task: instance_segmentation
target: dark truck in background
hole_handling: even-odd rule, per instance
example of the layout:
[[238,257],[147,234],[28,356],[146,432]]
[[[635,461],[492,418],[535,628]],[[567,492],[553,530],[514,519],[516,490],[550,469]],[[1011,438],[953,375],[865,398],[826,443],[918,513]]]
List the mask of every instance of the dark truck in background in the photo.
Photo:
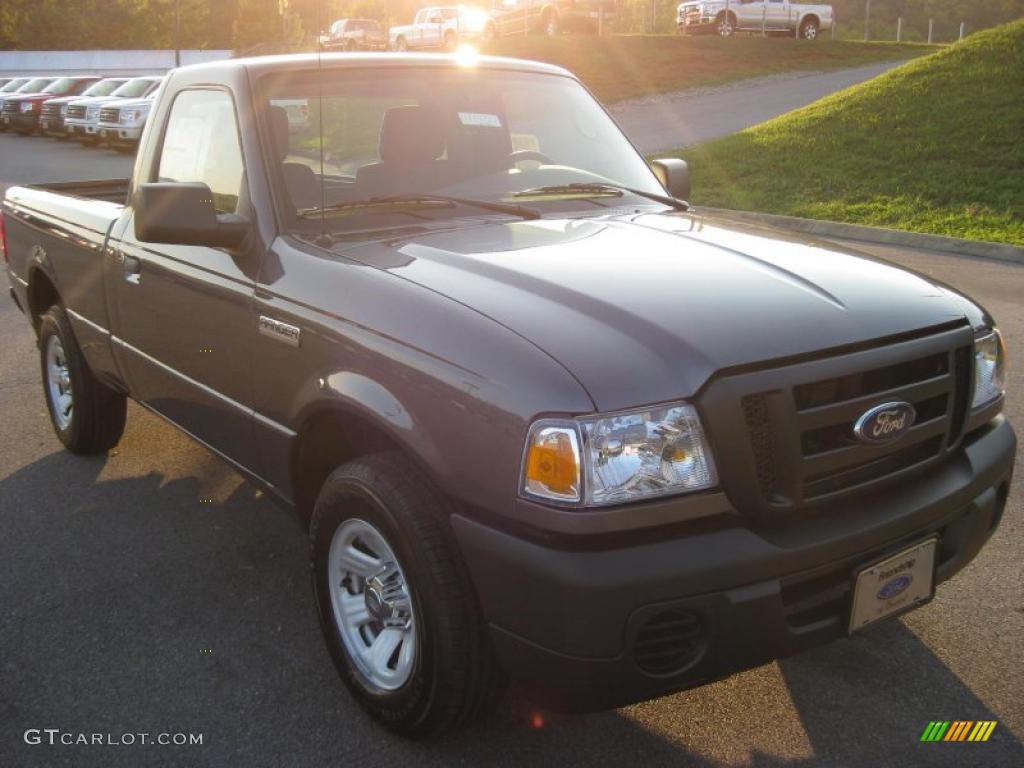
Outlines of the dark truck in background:
[[[128,396],[180,427],[297,515],[311,535],[313,585],[327,648],[352,694],[385,725],[409,737],[425,736],[459,722],[483,705],[506,674],[550,707],[572,711],[608,708],[684,689],[833,640],[924,603],[980,550],[1001,520],[1013,469],[1015,437],[1003,411],[1005,350],[992,318],[972,300],[931,279],[829,244],[706,216],[687,205],[689,175],[678,159],[646,163],[576,78],[553,66],[493,58],[331,54],[234,60],[173,70],[155,100],[131,180],[10,188],[3,203],[4,251],[13,295],[38,337],[44,395],[57,437],[76,453],[105,452],[121,438]],[[294,130],[279,103],[315,103],[320,119]]]

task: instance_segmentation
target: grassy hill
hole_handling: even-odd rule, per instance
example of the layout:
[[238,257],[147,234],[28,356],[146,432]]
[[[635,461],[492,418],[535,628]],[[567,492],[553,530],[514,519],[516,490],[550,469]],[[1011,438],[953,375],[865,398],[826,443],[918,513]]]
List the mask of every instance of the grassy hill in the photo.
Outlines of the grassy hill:
[[915,231],[1024,245],[1024,24],[1024,20],[969,36],[964,42],[897,68],[882,76],[735,135],[679,152],[692,166],[696,203],[898,228]]
[[680,35],[608,35],[604,36],[568,35],[554,38],[540,36],[500,38],[485,48],[484,53],[543,61],[564,67],[575,73],[605,103],[664,92],[725,83],[741,79],[793,71],[828,70],[910,58],[933,52],[937,48],[918,44],[872,43],[820,40],[813,43],[789,38],[738,37],[724,40],[715,36],[684,37]]

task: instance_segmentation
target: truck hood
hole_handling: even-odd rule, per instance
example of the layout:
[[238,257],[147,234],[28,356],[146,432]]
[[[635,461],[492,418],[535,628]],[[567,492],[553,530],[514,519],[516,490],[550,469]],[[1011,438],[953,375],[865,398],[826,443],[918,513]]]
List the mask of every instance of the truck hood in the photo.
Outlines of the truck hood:
[[349,248],[346,255],[408,279],[483,313],[534,343],[563,365],[587,389],[599,410],[608,411],[693,396],[715,371],[840,347],[965,320],[965,303],[938,284],[874,258],[784,232],[681,214],[648,213],[592,219],[544,219],[420,233],[411,238]]
[[99,105],[101,106],[106,103],[111,103],[124,101],[125,97],[113,97],[108,95],[106,96],[79,97],[72,102],[71,103],[77,106],[95,106]]

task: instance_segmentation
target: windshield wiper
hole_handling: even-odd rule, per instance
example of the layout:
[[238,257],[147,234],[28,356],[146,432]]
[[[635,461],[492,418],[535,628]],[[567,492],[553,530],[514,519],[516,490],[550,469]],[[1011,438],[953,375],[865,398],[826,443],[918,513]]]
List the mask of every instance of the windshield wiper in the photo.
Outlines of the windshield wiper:
[[629,193],[664,204],[678,210],[686,211],[691,209],[690,204],[674,197],[640,190],[610,182],[577,182],[565,184],[545,186],[524,190],[514,193],[512,197],[535,197],[567,195],[590,196],[621,196],[625,193]]
[[516,216],[529,220],[542,219],[542,213],[535,209],[519,205],[452,196],[429,194],[408,194],[391,196],[375,197],[363,200],[337,202],[325,206],[300,209],[296,214],[301,218],[313,218],[326,213],[364,210],[369,208],[399,206],[405,205],[419,207],[428,207],[439,204],[443,207],[452,207],[456,205],[464,205]]

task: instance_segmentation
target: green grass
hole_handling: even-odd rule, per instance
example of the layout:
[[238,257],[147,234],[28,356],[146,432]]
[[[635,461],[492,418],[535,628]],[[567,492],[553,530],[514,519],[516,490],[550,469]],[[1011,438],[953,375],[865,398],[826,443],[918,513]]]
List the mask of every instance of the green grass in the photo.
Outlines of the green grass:
[[846,89],[809,106],[728,137],[675,153],[689,161],[694,182],[694,203],[848,222],[959,237],[1024,245],[1024,20],[970,36],[962,43],[907,64],[866,83]]
[[746,35],[724,40],[715,36],[685,37],[681,35],[611,35],[605,36],[570,35],[551,38],[540,36],[500,38],[485,49],[484,53],[548,62],[566,68],[575,74],[605,103],[683,89],[721,84],[747,78],[794,71],[823,70],[853,67],[883,61],[907,59],[935,51],[938,47],[918,44],[872,43],[820,40],[813,43],[789,38],[764,38]]

